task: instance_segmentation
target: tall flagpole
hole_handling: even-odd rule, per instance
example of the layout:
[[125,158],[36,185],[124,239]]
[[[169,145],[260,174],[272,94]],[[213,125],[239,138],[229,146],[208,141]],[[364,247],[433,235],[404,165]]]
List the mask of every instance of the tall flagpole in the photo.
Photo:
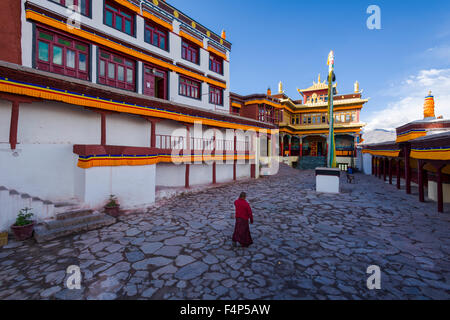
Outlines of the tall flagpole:
[[327,63],[329,67],[328,84],[328,108],[329,128],[328,145],[327,166],[330,168],[336,168],[336,155],[335,147],[334,124],[334,116],[333,95],[334,97],[333,82],[335,77],[334,72],[334,66],[335,60],[334,53],[332,50],[329,54]]

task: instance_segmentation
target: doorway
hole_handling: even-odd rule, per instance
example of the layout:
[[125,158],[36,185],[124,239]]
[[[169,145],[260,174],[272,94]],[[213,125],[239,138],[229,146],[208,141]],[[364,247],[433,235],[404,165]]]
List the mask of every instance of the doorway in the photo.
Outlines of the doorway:
[[143,93],[148,96],[154,97],[167,100],[167,72],[145,65],[144,68],[144,86]]

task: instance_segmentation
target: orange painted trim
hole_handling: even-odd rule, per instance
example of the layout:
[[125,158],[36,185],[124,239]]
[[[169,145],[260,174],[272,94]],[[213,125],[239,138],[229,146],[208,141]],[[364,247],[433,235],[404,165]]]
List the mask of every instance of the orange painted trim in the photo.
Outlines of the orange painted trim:
[[226,61],[228,61],[226,54],[223,53],[210,46],[208,46],[207,50],[212,53],[222,58]]
[[[148,12],[143,10],[143,12],[142,16],[149,19],[158,24],[170,30],[171,31],[173,31],[173,25],[155,16]],[[140,7],[133,4],[125,0],[113,0],[117,3],[131,10],[136,13],[136,14],[141,15]]]
[[158,59],[141,52],[131,49],[99,36],[76,28],[71,29],[64,23],[41,14],[28,10],[26,13],[26,18],[40,22],[47,25],[87,40],[91,41],[109,48],[136,58],[168,69],[173,71],[210,84],[221,88],[226,89],[227,85],[221,82],[216,81],[204,76],[199,75],[195,73]]
[[266,100],[253,100],[245,102],[245,105],[258,104],[266,104],[272,106],[276,108],[282,109],[283,107],[282,105],[274,103],[270,101]]
[[231,107],[242,108],[242,105],[241,105],[237,103],[232,103],[231,105],[233,106]]
[[180,36],[196,44],[202,48],[204,48],[203,42],[188,34],[181,30],[180,29],[179,34]]
[[[253,126],[233,123],[181,114],[165,110],[157,110],[123,103],[101,100],[94,98],[56,91],[49,88],[37,88],[33,86],[24,84],[14,84],[7,81],[0,80],[0,91],[13,94],[24,95],[47,100],[59,101],[69,104],[113,111],[131,114],[135,114],[159,118],[168,119],[180,122],[195,123],[200,121],[205,125],[227,128],[247,130],[254,130],[258,132],[270,132],[270,129],[264,129]],[[272,133],[276,134],[279,130],[273,130]]]

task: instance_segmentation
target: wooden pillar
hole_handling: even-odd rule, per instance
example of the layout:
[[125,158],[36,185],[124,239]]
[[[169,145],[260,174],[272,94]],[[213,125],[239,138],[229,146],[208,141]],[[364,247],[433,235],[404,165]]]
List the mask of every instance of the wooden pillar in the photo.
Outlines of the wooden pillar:
[[401,162],[400,158],[398,159],[397,160],[396,168],[396,172],[397,184],[396,182],[397,189],[400,189],[401,187]]
[[438,211],[439,213],[443,213],[444,212],[443,199],[443,187],[442,174],[442,170],[443,166],[436,166],[437,172],[437,193]]
[[406,145],[405,144],[404,149],[405,171],[406,194],[411,194],[411,177],[410,158],[410,148]]
[[234,135],[234,152],[233,173],[233,180],[236,181],[237,179],[237,145],[237,138],[236,133],[233,129]]
[[280,146],[281,152],[280,151],[280,156],[284,157],[284,136],[279,136],[281,137],[280,141],[281,140]]
[[392,184],[392,163],[393,159],[388,159],[389,167],[389,184],[393,185]]
[[102,112],[101,115],[101,145],[106,145],[106,114]]
[[383,181],[386,181],[387,173],[387,164],[386,166],[387,159],[383,157],[382,159],[383,165]]
[[424,164],[423,160],[418,160],[418,179],[419,197],[419,201],[421,202],[425,202],[424,193],[424,185],[423,172],[423,168]]
[[19,108],[19,102],[17,101],[11,101],[12,103],[11,117],[10,128],[10,135],[9,140],[11,149],[14,150],[16,149],[17,141],[18,128]]

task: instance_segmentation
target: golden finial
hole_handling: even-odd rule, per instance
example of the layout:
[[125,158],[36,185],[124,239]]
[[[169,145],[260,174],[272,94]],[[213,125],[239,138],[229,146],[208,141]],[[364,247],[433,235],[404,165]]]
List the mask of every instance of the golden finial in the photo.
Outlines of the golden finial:
[[360,92],[359,83],[357,80],[354,85],[354,93],[358,93]]
[[318,84],[322,83],[321,82],[321,76],[319,72],[318,79]]
[[283,92],[283,85],[281,80],[279,83],[279,89],[278,91],[281,95]]

